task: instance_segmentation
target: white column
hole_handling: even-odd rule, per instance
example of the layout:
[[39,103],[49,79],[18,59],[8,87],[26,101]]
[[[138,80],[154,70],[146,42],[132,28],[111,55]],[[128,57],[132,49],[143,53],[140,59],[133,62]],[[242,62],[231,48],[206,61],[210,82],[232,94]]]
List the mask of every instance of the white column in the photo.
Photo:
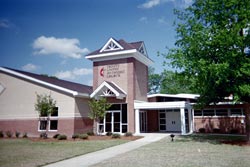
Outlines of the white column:
[[141,110],[137,109],[135,111],[135,134],[140,134],[140,126],[139,113],[139,111]]
[[185,108],[181,108],[180,110],[181,122],[181,134],[186,134],[185,121]]
[[190,125],[189,123],[190,127],[190,133],[193,133],[194,129],[194,109],[190,108],[189,109],[188,108],[190,117],[189,121]]

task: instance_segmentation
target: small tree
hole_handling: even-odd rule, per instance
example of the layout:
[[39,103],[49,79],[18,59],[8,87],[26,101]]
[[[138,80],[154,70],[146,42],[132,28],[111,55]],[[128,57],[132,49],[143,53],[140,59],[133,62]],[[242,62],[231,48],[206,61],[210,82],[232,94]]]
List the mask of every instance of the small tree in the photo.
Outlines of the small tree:
[[90,109],[89,118],[93,120],[94,121],[93,124],[93,130],[94,134],[99,134],[99,131],[97,131],[97,123],[101,122],[99,121],[101,120],[105,117],[106,111],[107,110],[111,107],[111,104],[107,103],[107,102],[106,98],[100,98],[99,100],[93,99],[91,99],[89,103]]
[[43,137],[47,138],[47,127],[49,126],[47,126],[49,122],[49,116],[54,113],[54,109],[56,106],[56,101],[52,99],[51,95],[41,94],[37,94],[37,98],[35,106],[35,110],[38,111],[39,115],[39,121],[41,121],[41,117],[47,117],[46,122],[46,131],[44,136]]

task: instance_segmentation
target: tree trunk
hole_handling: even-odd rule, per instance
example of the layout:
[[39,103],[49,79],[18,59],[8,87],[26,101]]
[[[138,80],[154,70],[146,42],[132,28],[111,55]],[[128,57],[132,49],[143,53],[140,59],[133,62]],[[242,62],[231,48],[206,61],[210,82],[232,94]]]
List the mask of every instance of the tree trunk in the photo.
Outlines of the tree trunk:
[[98,121],[95,119],[93,121],[93,133],[96,135],[98,135],[97,126]]
[[245,111],[245,120],[246,132],[247,138],[246,139],[249,143],[250,141],[250,103],[246,103],[244,107]]

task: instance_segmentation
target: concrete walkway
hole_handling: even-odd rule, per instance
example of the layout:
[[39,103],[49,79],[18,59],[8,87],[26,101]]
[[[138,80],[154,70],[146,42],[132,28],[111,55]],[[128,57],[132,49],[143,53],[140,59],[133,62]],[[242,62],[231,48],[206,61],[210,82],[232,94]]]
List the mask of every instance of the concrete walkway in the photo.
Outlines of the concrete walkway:
[[96,164],[103,161],[116,156],[120,154],[125,153],[138,148],[140,147],[162,139],[167,136],[169,136],[169,134],[163,134],[165,133],[160,134],[156,133],[148,134],[144,133],[146,134],[140,134],[145,137],[144,138],[119,145],[105,149],[80,156],[65,160],[55,163],[45,166],[48,167],[85,167]]

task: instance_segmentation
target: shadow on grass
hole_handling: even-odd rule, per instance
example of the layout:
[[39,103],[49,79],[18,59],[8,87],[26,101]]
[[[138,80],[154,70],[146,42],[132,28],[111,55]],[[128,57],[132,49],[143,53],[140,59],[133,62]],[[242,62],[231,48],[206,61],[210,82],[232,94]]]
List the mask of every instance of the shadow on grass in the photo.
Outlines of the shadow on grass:
[[190,134],[192,135],[181,136],[174,141],[179,142],[187,142],[191,141],[202,142],[207,142],[213,144],[232,144],[234,145],[236,143],[247,143],[245,139],[246,137],[242,135],[241,136],[235,135],[211,134]]

